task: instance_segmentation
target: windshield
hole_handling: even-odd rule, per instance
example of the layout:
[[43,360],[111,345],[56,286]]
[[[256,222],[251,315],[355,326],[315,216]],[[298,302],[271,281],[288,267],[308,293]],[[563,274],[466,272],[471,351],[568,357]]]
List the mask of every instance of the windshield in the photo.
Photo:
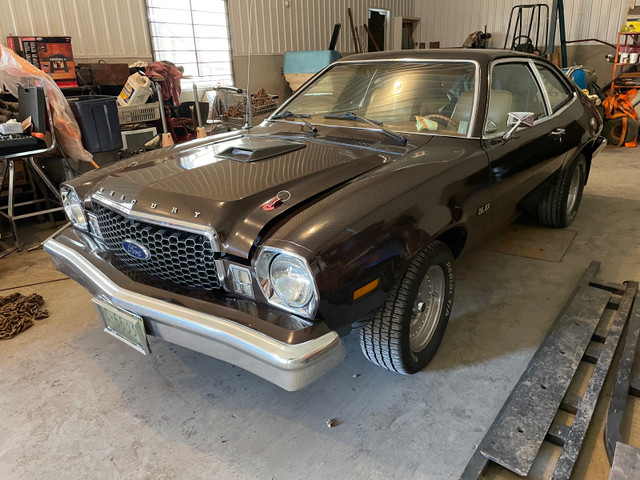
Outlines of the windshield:
[[382,122],[383,128],[406,133],[422,133],[467,136],[475,98],[475,65],[468,62],[443,62],[423,63],[398,61],[394,62],[344,63],[335,65],[303,89],[282,111],[288,114],[278,117],[285,121],[299,121],[300,116],[304,115],[305,120],[313,124],[356,126],[360,128],[375,128],[371,123],[357,122],[354,116],[363,117],[374,122]]

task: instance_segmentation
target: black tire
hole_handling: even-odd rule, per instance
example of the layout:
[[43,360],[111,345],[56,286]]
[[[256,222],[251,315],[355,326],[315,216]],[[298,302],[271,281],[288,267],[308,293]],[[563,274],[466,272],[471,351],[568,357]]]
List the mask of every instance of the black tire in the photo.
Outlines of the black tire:
[[[626,117],[627,121],[626,133],[624,130],[624,122],[623,117],[618,117],[616,118],[606,120],[603,129],[603,135],[607,140],[608,144],[612,146],[621,146],[626,143],[631,142],[637,138],[639,129],[638,122],[630,117]],[[624,134],[624,140],[621,139]]]
[[625,139],[625,143],[632,142],[637,139],[639,131],[639,125],[637,121],[630,117],[628,117],[627,129],[627,133]]
[[569,226],[573,221],[579,208],[586,179],[586,170],[587,166],[585,157],[581,153],[574,160],[570,166],[564,171],[560,173],[555,182],[538,204],[538,216],[539,222],[546,226],[557,228],[563,228]]
[[[390,291],[384,304],[369,316],[361,330],[360,345],[365,357],[372,362],[388,370],[404,374],[411,374],[420,371],[431,361],[441,342],[448,323],[454,296],[455,282],[453,264],[453,256],[449,248],[441,241],[433,241],[414,258],[403,276]],[[426,297],[432,298],[427,307],[421,299]],[[441,289],[440,295],[432,295],[436,289]]]

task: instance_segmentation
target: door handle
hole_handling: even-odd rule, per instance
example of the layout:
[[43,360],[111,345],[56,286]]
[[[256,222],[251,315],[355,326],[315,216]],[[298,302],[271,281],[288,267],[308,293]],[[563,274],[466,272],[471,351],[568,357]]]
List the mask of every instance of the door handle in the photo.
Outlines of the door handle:
[[562,128],[557,128],[552,131],[551,132],[549,136],[555,139],[562,141],[562,137],[566,134],[566,130]]

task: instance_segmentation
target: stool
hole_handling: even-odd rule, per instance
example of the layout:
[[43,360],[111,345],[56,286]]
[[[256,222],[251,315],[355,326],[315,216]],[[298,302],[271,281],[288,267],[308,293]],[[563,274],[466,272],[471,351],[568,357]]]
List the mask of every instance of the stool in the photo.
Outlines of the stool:
[[[43,214],[49,214],[52,220],[51,213],[64,210],[62,206],[52,207],[51,202],[44,191],[41,198],[35,198],[31,200],[15,203],[15,171],[14,158],[19,157],[25,159],[25,168],[37,174],[44,184],[54,195],[54,201],[61,204],[61,199],[58,190],[40,168],[36,164],[33,155],[42,151],[29,151],[31,152],[18,153],[2,157],[2,170],[0,174],[0,185],[4,184],[4,179],[8,172],[8,193],[7,206],[0,207],[0,214],[8,220],[11,226],[16,247],[20,249],[23,245],[19,238],[16,223],[19,220]],[[46,209],[19,215],[15,215],[15,208],[35,204],[45,203]],[[50,150],[45,147],[44,151]]]

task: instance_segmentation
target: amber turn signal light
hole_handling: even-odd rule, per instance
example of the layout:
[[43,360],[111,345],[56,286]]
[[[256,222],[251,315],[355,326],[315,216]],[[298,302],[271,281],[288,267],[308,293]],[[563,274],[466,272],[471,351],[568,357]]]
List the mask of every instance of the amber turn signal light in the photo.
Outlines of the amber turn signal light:
[[377,288],[379,284],[379,278],[378,278],[353,292],[353,299],[354,301],[362,297],[371,292]]

